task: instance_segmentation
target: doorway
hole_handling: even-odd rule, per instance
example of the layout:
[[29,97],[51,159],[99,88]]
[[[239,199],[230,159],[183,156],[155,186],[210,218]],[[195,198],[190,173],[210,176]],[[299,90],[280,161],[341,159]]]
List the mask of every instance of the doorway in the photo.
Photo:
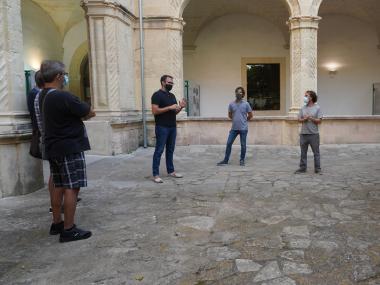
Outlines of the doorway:
[[81,94],[83,94],[83,101],[84,101],[90,105],[91,105],[91,101],[90,82],[90,77],[89,64],[88,55],[86,55],[82,61],[81,66],[81,71],[80,69],[81,75]]

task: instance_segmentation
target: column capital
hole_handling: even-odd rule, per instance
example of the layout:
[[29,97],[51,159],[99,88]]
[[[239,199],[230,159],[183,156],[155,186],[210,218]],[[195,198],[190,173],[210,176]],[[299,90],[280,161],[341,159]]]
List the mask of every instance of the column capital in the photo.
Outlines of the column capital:
[[289,26],[290,30],[303,29],[318,29],[319,22],[322,18],[318,16],[298,16],[289,18],[287,23]]
[[[177,30],[181,32],[182,34],[185,25],[185,21],[181,18],[160,16],[156,17],[144,17],[144,25],[143,23],[144,29],[157,30]],[[138,24],[135,28],[139,28]]]
[[134,14],[125,7],[118,1],[106,0],[81,0],[81,6],[85,11],[87,16],[104,17],[109,16],[107,17],[112,17],[117,18],[121,20],[130,24],[130,21],[134,21],[138,18]]

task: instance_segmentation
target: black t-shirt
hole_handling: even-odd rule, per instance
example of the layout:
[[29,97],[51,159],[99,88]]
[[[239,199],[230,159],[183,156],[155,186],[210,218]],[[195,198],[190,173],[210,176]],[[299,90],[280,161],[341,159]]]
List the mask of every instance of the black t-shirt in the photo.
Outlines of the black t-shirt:
[[[172,93],[164,91],[160,89],[152,95],[151,102],[151,104],[154,104],[159,106],[159,108],[162,108],[173,105],[173,104],[177,104],[177,101],[175,97]],[[176,127],[176,112],[175,110],[171,110],[164,113],[157,115],[154,116],[156,125],[167,127]]]
[[[46,94],[49,89],[44,89],[39,97],[40,109],[45,125],[45,149],[48,158],[61,157],[70,154],[82,152],[90,149],[89,142],[85,128],[81,118],[82,118],[88,115],[90,111],[90,106],[86,103],[80,101],[78,97],[68,92],[60,90],[56,90]],[[44,102],[44,108],[42,105]]]

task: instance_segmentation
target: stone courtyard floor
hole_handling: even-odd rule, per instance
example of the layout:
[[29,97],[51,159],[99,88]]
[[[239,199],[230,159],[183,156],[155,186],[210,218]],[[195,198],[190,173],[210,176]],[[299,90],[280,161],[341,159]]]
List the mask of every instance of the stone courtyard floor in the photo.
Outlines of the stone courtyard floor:
[[[331,285],[340,284],[380,284],[380,145],[321,146],[323,175],[314,174],[312,166],[306,174],[295,175],[299,158],[299,147],[249,146],[245,168],[238,165],[239,147],[234,147],[230,166],[217,167],[215,163],[223,158],[224,146],[193,146],[176,148],[175,164],[178,171],[186,176],[180,180],[163,176],[164,184],[154,184],[150,178],[152,148],[138,150],[132,154],[113,157],[88,156],[89,187],[83,190],[77,212],[77,224],[94,232],[89,240],[60,244],[57,236],[48,236],[50,221],[48,194],[46,188],[29,195],[0,199],[0,284],[174,284],[187,285],[232,284],[284,285],[301,284]],[[312,165],[312,156],[309,152],[309,164]]]

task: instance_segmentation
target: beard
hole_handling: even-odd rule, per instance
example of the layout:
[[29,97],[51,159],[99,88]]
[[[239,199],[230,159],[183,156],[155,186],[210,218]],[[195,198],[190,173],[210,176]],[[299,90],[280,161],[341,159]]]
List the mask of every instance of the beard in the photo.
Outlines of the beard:
[[243,99],[244,95],[242,94],[237,94],[235,95],[237,100],[239,101]]

